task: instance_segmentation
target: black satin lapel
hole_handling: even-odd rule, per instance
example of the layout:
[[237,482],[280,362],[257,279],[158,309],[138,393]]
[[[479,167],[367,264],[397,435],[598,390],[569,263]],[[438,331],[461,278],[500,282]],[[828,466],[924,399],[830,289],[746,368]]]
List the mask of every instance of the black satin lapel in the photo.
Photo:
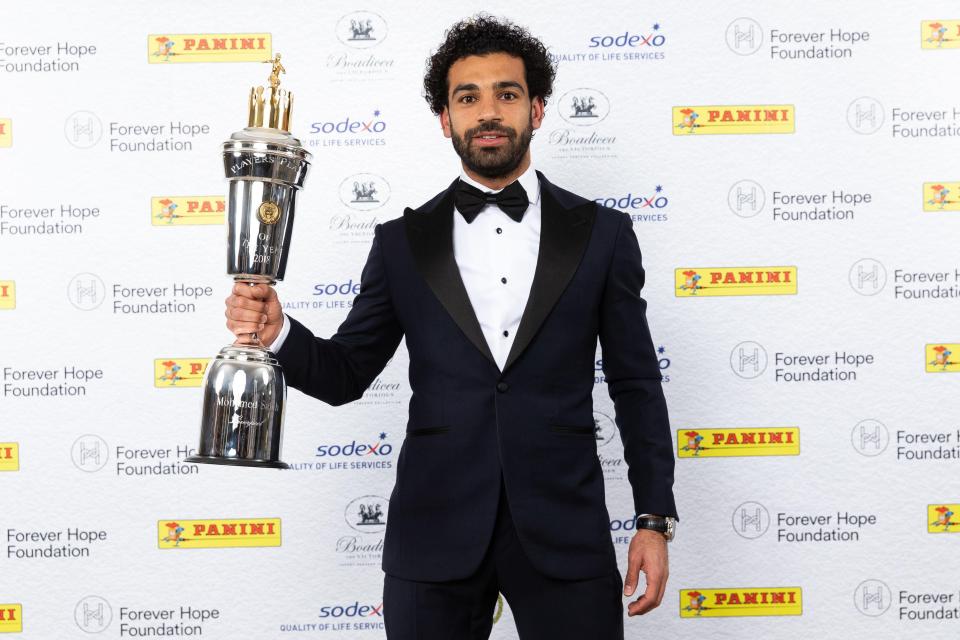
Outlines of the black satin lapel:
[[484,337],[478,320],[469,299],[453,254],[453,190],[451,189],[432,209],[418,212],[408,209],[403,213],[407,237],[417,269],[437,298],[467,338],[496,366],[495,360]]
[[597,208],[593,202],[567,209],[560,205],[551,193],[549,188],[541,188],[541,233],[538,259],[530,294],[505,366],[504,372],[517,360],[533,339],[540,327],[555,305],[579,266],[590,237]]

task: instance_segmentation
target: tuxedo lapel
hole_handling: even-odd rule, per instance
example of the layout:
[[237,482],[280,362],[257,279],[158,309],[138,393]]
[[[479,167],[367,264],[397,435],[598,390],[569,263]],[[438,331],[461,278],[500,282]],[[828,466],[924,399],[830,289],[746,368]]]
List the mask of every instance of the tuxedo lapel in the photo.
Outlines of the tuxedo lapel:
[[492,363],[497,366],[471,304],[454,257],[453,242],[454,193],[458,180],[455,180],[448,189],[416,211],[408,208],[404,210],[404,221],[408,241],[417,269],[444,308],[471,343]]
[[550,184],[541,173],[537,172],[541,189],[541,230],[538,260],[529,297],[504,368],[504,372],[516,361],[528,346],[555,305],[579,266],[590,237],[596,213],[595,203],[566,193]]

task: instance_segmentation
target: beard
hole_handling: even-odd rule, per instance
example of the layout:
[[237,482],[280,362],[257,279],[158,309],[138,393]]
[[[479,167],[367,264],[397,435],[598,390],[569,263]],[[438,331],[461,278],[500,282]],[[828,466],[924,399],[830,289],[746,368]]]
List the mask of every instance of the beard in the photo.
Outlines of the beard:
[[[533,135],[532,116],[526,127],[518,133],[516,129],[493,122],[485,123],[473,129],[468,129],[462,137],[453,129],[451,137],[454,149],[466,167],[473,172],[488,179],[498,179],[507,176],[517,168],[527,152]],[[506,137],[507,142],[496,147],[478,147],[473,144],[473,137],[484,134],[498,134]]]

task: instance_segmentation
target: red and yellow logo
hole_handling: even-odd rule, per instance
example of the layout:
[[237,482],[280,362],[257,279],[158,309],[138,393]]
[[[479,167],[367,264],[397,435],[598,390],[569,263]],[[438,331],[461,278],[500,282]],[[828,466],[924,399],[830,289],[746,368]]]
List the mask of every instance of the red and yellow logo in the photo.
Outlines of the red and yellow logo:
[[691,267],[675,269],[675,296],[680,297],[744,296],[767,295],[797,295],[797,267],[787,266],[772,266],[770,267],[713,267],[697,268]]
[[740,428],[710,429],[681,429],[677,431],[677,454],[679,458],[765,456],[777,456],[800,455],[800,432],[798,427],[771,427],[750,429]]
[[13,139],[12,136],[12,120],[8,118],[0,118],[0,148],[8,148],[12,146]]
[[22,604],[0,603],[0,633],[17,633],[22,632]]
[[927,520],[929,533],[960,533],[960,504],[932,504],[928,506],[928,512]]
[[218,225],[224,223],[226,202],[224,196],[168,196],[151,198],[151,221],[154,226],[204,225]]
[[159,358],[154,360],[154,376],[155,386],[159,388],[180,387],[197,387],[201,386],[204,374],[210,358]]
[[265,61],[273,58],[271,33],[229,33],[227,34],[151,34],[147,36],[148,62],[153,63],[231,62],[252,62]]
[[923,210],[932,212],[943,211],[960,211],[960,182],[929,182],[923,184]]
[[185,548],[277,547],[281,545],[281,518],[243,518],[241,519],[165,520],[158,521],[158,547],[162,549]]
[[802,591],[800,587],[780,587],[776,588],[741,588],[680,590],[680,618],[752,616],[781,616],[802,615]]
[[932,373],[955,372],[960,372],[960,344],[933,343],[935,344],[927,344],[925,349],[926,367],[926,372]]
[[16,308],[16,288],[15,281],[9,280],[0,280],[0,310],[11,310]]
[[9,471],[18,471],[20,466],[19,461],[19,445],[15,442],[0,442],[0,472]]
[[921,49],[951,49],[960,48],[960,20],[926,20],[921,22]]
[[748,134],[782,134],[795,132],[795,105],[706,105],[696,106],[673,107],[673,116],[672,125],[674,135]]

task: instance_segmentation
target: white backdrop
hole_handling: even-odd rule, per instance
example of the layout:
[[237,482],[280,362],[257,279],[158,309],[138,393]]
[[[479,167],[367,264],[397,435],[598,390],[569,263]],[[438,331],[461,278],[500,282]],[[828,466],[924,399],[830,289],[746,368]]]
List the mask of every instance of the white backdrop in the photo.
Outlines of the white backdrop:
[[[315,157],[298,209],[288,276],[277,288],[290,313],[321,335],[330,335],[347,313],[376,224],[423,202],[452,181],[459,163],[421,97],[423,63],[450,23],[483,9],[529,26],[560,60],[555,93],[533,145],[535,163],[556,183],[631,213],[644,255],[650,326],[659,349],[678,454],[676,496],[681,514],[667,594],[658,611],[626,622],[627,637],[734,638],[956,638],[958,620],[957,530],[960,422],[954,409],[960,365],[957,144],[960,96],[954,77],[960,57],[960,15],[949,2],[687,2],[507,3],[250,3],[7,2],[0,25],[0,485],[0,630],[26,637],[382,638],[381,527],[354,527],[357,504],[386,504],[402,439],[409,391],[403,347],[361,402],[335,409],[290,391],[283,456],[291,472],[181,464],[198,439],[202,367],[230,339],[221,314],[231,281],[225,276],[220,142],[245,124],[248,87],[265,83],[269,67],[253,62],[281,52],[296,99],[292,129]],[[606,386],[598,369],[595,402],[614,543],[623,560],[634,516]],[[378,203],[352,203],[354,181],[376,183]],[[494,638],[516,637],[508,607],[495,624]],[[593,99],[593,110],[575,118],[574,99]],[[350,21],[372,28],[354,37]]]

